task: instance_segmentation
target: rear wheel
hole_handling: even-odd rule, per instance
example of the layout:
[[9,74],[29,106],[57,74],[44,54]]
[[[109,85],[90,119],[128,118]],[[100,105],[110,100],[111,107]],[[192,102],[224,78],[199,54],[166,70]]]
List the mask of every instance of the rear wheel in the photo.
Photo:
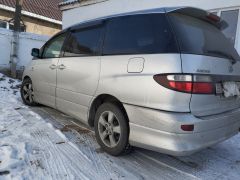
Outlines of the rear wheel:
[[29,106],[33,106],[37,105],[34,101],[34,95],[32,83],[31,79],[25,79],[22,84],[21,89],[21,96],[24,103],[25,104]]
[[130,151],[130,146],[128,142],[129,134],[129,127],[127,119],[124,115],[120,108],[117,105],[109,103],[104,103],[106,104],[101,105],[97,111],[95,118],[94,125],[96,137],[99,144],[103,150],[112,155],[117,156]]

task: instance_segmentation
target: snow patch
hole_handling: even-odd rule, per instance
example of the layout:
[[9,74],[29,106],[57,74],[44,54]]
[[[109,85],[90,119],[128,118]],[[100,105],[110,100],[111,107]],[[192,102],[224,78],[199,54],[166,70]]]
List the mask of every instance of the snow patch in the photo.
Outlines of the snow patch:
[[67,140],[66,136],[59,130],[55,130],[56,134],[64,140]]

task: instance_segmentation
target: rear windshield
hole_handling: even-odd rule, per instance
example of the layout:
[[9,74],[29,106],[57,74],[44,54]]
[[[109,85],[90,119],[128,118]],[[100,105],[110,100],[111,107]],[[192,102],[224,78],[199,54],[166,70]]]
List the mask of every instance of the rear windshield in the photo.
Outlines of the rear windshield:
[[232,43],[227,39],[221,30],[212,24],[206,21],[197,18],[182,14],[178,13],[170,13],[169,16],[170,18],[179,43],[181,53],[188,54],[194,54],[212,56],[223,58],[231,59],[236,61],[240,59],[240,58]]

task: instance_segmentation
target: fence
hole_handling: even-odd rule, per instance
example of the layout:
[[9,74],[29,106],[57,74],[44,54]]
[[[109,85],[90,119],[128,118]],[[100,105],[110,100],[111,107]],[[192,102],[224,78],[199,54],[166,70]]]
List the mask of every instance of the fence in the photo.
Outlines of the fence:
[[[19,37],[19,43],[18,56],[17,69],[20,73],[28,63],[32,60],[31,51],[32,48],[40,48],[49,38],[48,36],[38,35],[30,33],[22,32]],[[13,33],[11,30],[8,30],[0,28],[0,70],[3,72],[8,72],[10,69],[10,59],[12,50],[11,49],[12,45]]]

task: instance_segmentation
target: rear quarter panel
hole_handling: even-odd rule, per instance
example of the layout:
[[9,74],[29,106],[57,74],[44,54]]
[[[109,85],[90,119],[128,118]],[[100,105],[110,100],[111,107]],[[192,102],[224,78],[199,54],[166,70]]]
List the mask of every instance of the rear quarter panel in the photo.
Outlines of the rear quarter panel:
[[[179,54],[155,54],[151,55],[133,55],[111,56],[102,56],[101,61],[101,69],[99,85],[97,90],[96,95],[97,96],[101,94],[108,94],[113,96],[120,100],[123,103],[146,107],[156,109],[168,111],[185,112],[189,112],[189,105],[191,94],[182,93],[170,90],[160,85],[154,81],[153,77],[155,74],[174,73],[181,73],[181,59]],[[128,73],[128,63],[130,58],[140,57],[145,59],[144,68],[141,73]]]

